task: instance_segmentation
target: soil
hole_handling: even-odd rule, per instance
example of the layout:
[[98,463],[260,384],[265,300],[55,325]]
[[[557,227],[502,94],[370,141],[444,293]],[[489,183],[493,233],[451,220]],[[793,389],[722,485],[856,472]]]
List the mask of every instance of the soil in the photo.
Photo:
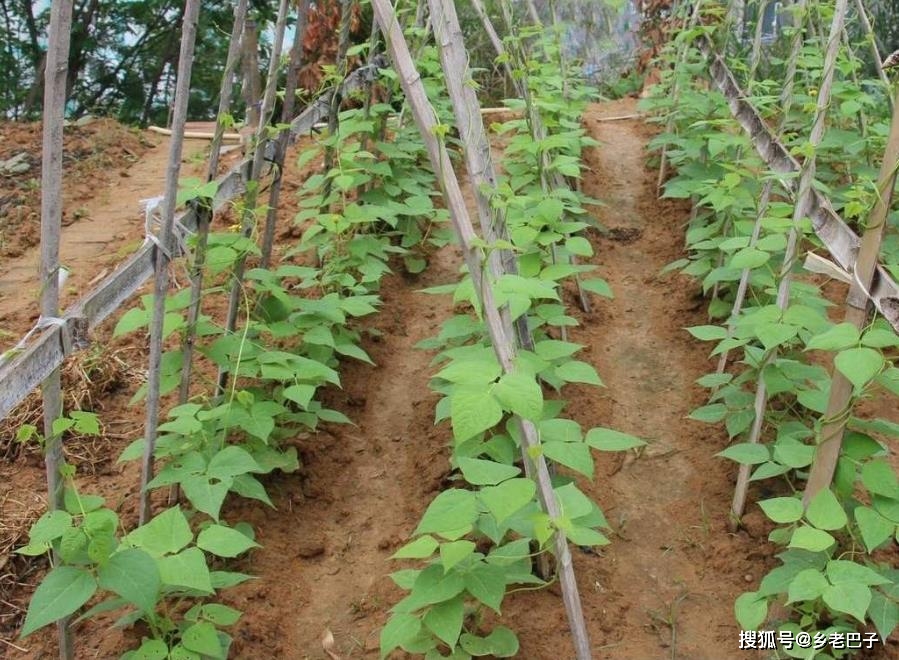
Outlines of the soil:
[[[765,523],[754,508],[742,532],[727,531],[728,510],[736,471],[733,464],[713,456],[728,443],[724,431],[685,418],[692,409],[704,403],[705,391],[693,382],[712,369],[707,348],[682,329],[707,322],[697,282],[677,274],[659,275],[662,268],[682,255],[684,226],[689,210],[682,204],[656,198],[656,173],[646,167],[645,146],[652,132],[638,117],[604,122],[604,118],[635,114],[634,100],[591,105],[584,117],[585,127],[602,144],[589,152],[584,192],[606,203],[594,212],[601,228],[590,232],[599,274],[610,282],[615,299],[593,298],[591,312],[577,311],[576,292],[568,291],[569,305],[581,323],[568,338],[585,346],[582,357],[596,365],[606,388],[567,387],[568,412],[585,428],[607,426],[645,438],[649,444],[643,451],[596,456],[596,478],[580,485],[601,504],[613,529],[611,544],[595,553],[573,548],[578,583],[595,658],[712,660],[757,656],[738,650],[739,630],[732,613],[734,598],[755,586],[773,562]],[[420,276],[389,274],[382,283],[383,309],[368,321],[364,346],[378,367],[351,362],[341,369],[342,389],[329,392],[329,404],[352,418],[354,426],[327,425],[320,433],[295,439],[303,467],[298,474],[276,476],[266,483],[276,510],[234,501],[225,518],[252,523],[262,546],[235,567],[259,578],[223,593],[223,601],[245,612],[233,629],[232,657],[270,659],[378,658],[378,635],[390,606],[402,596],[387,575],[397,568],[388,557],[405,542],[434,494],[447,486],[449,429],[432,424],[437,397],[428,389],[430,355],[414,345],[434,335],[452,308],[449,299],[421,294],[422,288],[456,281],[461,258],[454,248],[438,251]],[[134,508],[136,471],[113,463],[120,450],[139,434],[143,411],[125,405],[138,382],[127,369],[140,369],[142,349],[119,341],[103,346],[125,364],[119,384],[96,403],[108,433],[103,448],[85,451],[84,487],[103,492],[128,515]],[[574,657],[558,587],[513,593],[505,601],[501,619],[520,634],[522,659],[551,660]],[[14,636],[28,598],[44,569],[40,562],[24,562],[0,546],[0,572],[15,573],[18,584],[0,581],[0,653],[11,659],[54,657],[53,633],[39,633],[21,642]],[[25,529],[42,508],[43,467],[35,454],[24,453],[0,466],[0,529]],[[127,172],[135,188],[90,200],[90,218],[115,217],[161,187],[161,167],[154,178],[147,161],[166,151],[159,144]],[[78,658],[113,658],[137,633],[109,629],[107,620],[77,623]],[[18,331],[32,322],[9,306],[6,319]],[[87,256],[84,269],[88,281],[108,266]],[[108,254],[128,244],[110,240],[98,254]],[[297,173],[289,169],[284,178],[295,188]],[[97,334],[105,343],[110,326],[108,322]],[[131,236],[143,237],[139,216]]]

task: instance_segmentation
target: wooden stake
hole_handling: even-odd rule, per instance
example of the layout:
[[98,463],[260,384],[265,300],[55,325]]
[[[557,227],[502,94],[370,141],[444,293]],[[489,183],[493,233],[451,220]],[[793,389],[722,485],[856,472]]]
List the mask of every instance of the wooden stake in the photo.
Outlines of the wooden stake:
[[[256,129],[253,157],[245,195],[241,229],[243,236],[250,237],[256,225],[256,214],[259,194],[258,185],[261,176],[265,158],[265,148],[268,141],[268,125],[274,105],[277,88],[277,80],[288,9],[288,0],[280,0],[271,55],[266,82],[266,88],[259,114],[259,123]],[[235,329],[243,291],[243,280],[246,263],[246,256],[241,256],[234,267],[233,278],[226,319],[225,334],[233,333]],[[218,372],[216,394],[217,398],[222,396],[228,381],[229,371],[227,367],[221,367]]]
[[163,325],[165,310],[165,299],[168,287],[168,269],[171,251],[174,246],[173,231],[184,128],[186,121],[197,24],[201,0],[186,0],[181,42],[172,127],[173,131],[166,174],[166,184],[162,212],[162,226],[156,251],[153,314],[150,325],[150,333],[147,401],[139,508],[139,524],[145,524],[151,516],[148,483],[153,479],[155,446],[160,405],[160,372],[163,338]]
[[[62,213],[63,137],[69,51],[73,8],[73,0],[62,0],[52,3],[44,77],[41,189],[41,256],[40,271],[42,283],[40,310],[43,319],[56,319],[59,313],[59,253]],[[61,437],[54,433],[53,424],[63,413],[60,371],[57,367],[42,384],[43,422],[45,442],[45,466],[48,491],[48,509],[53,510],[63,507],[64,482],[61,472],[64,462]],[[74,644],[68,627],[69,617],[57,621],[57,634],[60,659],[67,660],[74,658]]]
[[[290,136],[289,131],[285,130],[278,135],[275,145],[274,167],[277,173],[269,191],[269,199],[261,251],[260,268],[267,269],[271,261],[284,167]],[[287,73],[282,110],[281,123],[289,124],[293,118],[300,70],[303,65],[303,40],[305,36],[310,0],[301,0],[297,10],[297,17]]]
[[[466,206],[445,145],[436,138],[436,120],[393,10],[388,0],[372,0],[374,12],[384,34],[390,55],[430,158],[433,169],[438,175],[453,225],[458,237],[466,263],[481,301],[481,308],[494,350],[504,371],[508,373],[514,369],[515,349],[512,338],[506,335],[489,283],[485,284],[481,275],[483,256],[474,245],[477,237],[470,220]],[[561,587],[578,660],[585,660],[591,657],[590,648],[571,557],[564,531],[556,530],[554,537]],[[553,491],[549,473],[542,453],[534,452],[537,457],[533,461],[538,493],[544,510],[553,520],[560,515],[559,504]],[[528,449],[539,449],[539,436],[532,422],[515,417],[521,430],[522,442]]]
[[[847,297],[844,321],[852,324],[860,330],[866,322],[870,303],[866,290],[870,288],[893,196],[899,162],[899,113],[893,112],[890,133],[878,181],[878,196],[866,229],[862,237],[852,283]],[[822,490],[830,486],[838,461],[853,390],[852,385],[842,373],[834,368],[828,405],[822,423],[821,433],[802,502],[806,505]],[[899,90],[894,100],[894,108],[899,102]]]

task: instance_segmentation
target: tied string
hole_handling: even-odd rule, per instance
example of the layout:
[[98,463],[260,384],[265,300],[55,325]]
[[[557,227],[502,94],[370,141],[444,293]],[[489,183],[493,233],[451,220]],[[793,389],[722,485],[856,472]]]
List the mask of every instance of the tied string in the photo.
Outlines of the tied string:
[[0,366],[5,365],[8,360],[16,355],[24,349],[32,335],[41,330],[51,327],[58,327],[63,328],[67,323],[66,318],[54,317],[47,317],[40,315],[33,327],[21,338],[17,344],[0,355]]
[[[162,203],[165,197],[161,195],[154,197],[138,200],[145,217],[145,236],[144,243],[154,243],[170,262],[174,259],[167,246],[163,245],[156,231],[162,227]],[[180,255],[189,254],[187,243],[187,238],[192,232],[176,217],[173,224],[174,241],[178,248]]]

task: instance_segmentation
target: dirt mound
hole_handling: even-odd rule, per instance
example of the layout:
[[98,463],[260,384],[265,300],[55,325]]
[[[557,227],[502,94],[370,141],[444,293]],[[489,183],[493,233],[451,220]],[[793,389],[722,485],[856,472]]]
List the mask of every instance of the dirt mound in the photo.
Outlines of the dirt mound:
[[[38,244],[40,237],[40,190],[42,125],[38,123],[0,122],[0,257],[18,258],[27,248]],[[114,177],[117,171],[126,168],[143,154],[148,145],[141,137],[140,132],[122,125],[112,119],[94,119],[86,123],[67,126],[64,132],[64,152],[63,163],[65,174],[63,224],[70,224],[85,215],[78,205],[94,196],[97,187]]]

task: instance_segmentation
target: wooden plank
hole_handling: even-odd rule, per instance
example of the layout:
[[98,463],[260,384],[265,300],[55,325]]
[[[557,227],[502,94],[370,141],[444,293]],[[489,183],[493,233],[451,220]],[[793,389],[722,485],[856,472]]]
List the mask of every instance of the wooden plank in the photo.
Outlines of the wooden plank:
[[[4,417],[64,361],[66,355],[84,346],[74,328],[82,323],[93,329],[126,302],[153,275],[157,246],[149,240],[115,270],[62,314],[67,323],[62,327],[54,326],[44,331],[29,345],[0,361],[0,420]],[[244,159],[221,177],[213,205],[218,210],[244,192],[250,161]],[[315,124],[327,116],[332,89],[314,102],[291,123],[290,132],[292,136],[309,133]],[[363,87],[366,82],[377,76],[377,66],[368,66],[355,70],[344,82],[340,93],[344,97]],[[177,216],[177,221],[191,232],[196,229],[196,217],[192,209]],[[266,159],[272,158],[275,152],[267,150]],[[383,67],[385,62],[379,60],[378,66]],[[68,351],[63,349],[64,344],[70,347]]]

